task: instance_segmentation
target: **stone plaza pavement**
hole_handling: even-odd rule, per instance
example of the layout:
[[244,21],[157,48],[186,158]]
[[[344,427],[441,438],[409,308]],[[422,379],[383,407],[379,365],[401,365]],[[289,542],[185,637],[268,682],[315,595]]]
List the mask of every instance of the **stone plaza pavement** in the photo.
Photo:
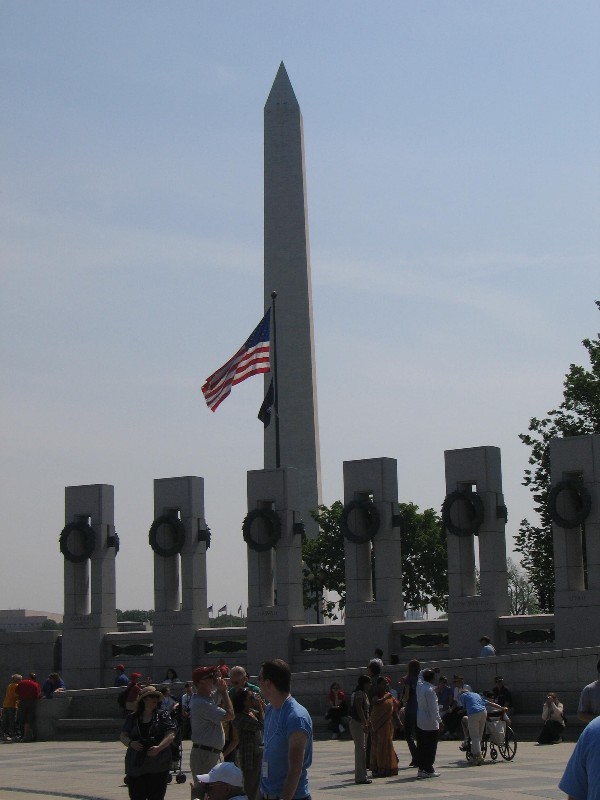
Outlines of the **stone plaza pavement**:
[[[542,748],[530,742],[520,743],[514,762],[491,762],[479,767],[468,767],[458,750],[458,742],[440,742],[436,765],[441,774],[438,779],[416,780],[416,770],[409,768],[405,742],[395,742],[400,761],[400,771],[397,777],[375,780],[371,785],[357,786],[353,780],[353,744],[348,741],[320,741],[315,743],[313,766],[310,773],[313,800],[386,800],[393,798],[424,800],[514,800],[566,799],[556,786],[574,746],[571,742]],[[67,798],[71,800],[127,800],[127,790],[123,782],[123,759],[125,750],[119,742],[46,742],[27,744],[0,744],[0,800],[39,800],[43,798]],[[177,785],[174,781],[167,789],[167,800],[190,800],[189,782]],[[189,742],[184,742],[184,768],[189,760]]]

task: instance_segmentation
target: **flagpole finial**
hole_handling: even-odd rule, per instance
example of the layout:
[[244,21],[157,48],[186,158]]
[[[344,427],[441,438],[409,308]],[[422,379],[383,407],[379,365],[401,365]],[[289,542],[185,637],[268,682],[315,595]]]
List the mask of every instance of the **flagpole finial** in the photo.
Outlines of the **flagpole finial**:
[[277,296],[277,292],[276,291],[272,291],[271,293],[271,297],[274,301],[275,300]]

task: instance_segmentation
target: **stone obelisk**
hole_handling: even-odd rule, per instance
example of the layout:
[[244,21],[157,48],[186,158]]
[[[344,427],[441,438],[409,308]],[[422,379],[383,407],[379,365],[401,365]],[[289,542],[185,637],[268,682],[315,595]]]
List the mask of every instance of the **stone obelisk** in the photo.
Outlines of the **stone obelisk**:
[[[317,507],[321,499],[320,461],[309,246],[302,115],[286,70],[282,61],[264,108],[264,277],[265,309],[271,305],[271,292],[276,290],[277,363],[280,463],[281,468],[292,467],[297,470],[303,518],[308,536],[316,535],[317,527],[309,513]],[[266,469],[276,467],[275,426],[274,419],[264,431],[264,465]],[[265,375],[265,392],[270,382],[271,375]]]

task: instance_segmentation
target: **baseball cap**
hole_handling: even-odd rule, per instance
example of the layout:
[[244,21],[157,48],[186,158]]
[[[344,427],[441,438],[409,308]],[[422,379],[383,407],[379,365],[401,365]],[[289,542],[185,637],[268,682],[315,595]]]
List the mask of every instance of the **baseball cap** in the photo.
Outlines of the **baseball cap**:
[[124,665],[122,664],[117,664],[114,668],[114,670],[119,670],[124,671],[125,669]]
[[218,668],[214,666],[208,667],[198,667],[193,670],[192,675],[192,679],[195,684],[202,680],[213,678],[218,669]]
[[197,780],[202,783],[207,784],[217,782],[222,782],[232,786],[242,788],[243,786],[243,776],[241,771],[233,762],[221,762],[211,769],[208,774],[201,775],[197,775]]

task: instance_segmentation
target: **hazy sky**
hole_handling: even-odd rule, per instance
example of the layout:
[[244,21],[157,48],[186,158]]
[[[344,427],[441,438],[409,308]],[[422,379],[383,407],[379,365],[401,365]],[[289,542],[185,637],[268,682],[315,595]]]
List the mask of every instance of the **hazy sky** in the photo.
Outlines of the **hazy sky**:
[[397,458],[401,500],[439,509],[445,493],[443,450],[484,444],[501,447],[510,536],[533,506],[521,482],[529,451],[517,440],[532,416],[541,416],[559,402],[569,362],[586,363],[580,339],[598,332],[600,164],[600,6],[576,0],[333,2],[70,1],[0,1],[1,123],[2,526],[0,606],[63,610],[62,561],[57,540],[64,523],[64,486],[91,483],[113,483],[121,549],[117,561],[117,605],[121,608],[153,606],[152,556],[147,535],[153,516],[152,479],[197,474],[205,478],[206,519],[214,534],[209,556],[209,604],[246,607],[246,556],[242,535],[247,470],[262,468],[262,427],[256,418],[264,383],[257,377],[238,386],[214,415],[208,411],[199,390],[204,379],[234,353],[262,316],[263,107],[281,60],[285,63],[304,117],[324,502],[341,498],[343,460],[384,456]]

